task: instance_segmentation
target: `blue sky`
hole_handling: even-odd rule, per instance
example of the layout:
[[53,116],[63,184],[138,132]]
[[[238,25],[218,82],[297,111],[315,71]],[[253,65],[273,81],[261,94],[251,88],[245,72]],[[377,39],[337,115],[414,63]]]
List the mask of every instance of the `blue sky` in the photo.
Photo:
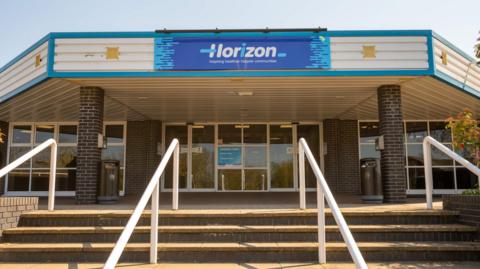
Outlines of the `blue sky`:
[[383,29],[432,29],[472,56],[473,48],[480,27],[478,13],[480,6],[480,0],[362,0],[336,0],[332,1],[318,0],[165,0],[77,0],[0,0],[0,67],[6,63],[49,32],[70,31],[150,31],[157,29],[239,28],[275,28],[326,27],[332,30]]

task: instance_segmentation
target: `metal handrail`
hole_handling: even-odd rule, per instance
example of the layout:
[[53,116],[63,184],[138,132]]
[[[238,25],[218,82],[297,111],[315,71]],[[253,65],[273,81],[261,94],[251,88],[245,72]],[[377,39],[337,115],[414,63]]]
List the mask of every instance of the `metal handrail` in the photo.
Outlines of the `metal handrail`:
[[52,138],[47,140],[25,154],[15,160],[0,170],[0,178],[4,176],[19,166],[26,161],[30,159],[45,149],[51,146],[50,163],[49,181],[48,200],[48,211],[53,211],[54,209],[55,190],[55,186],[57,159],[57,142]]
[[444,145],[430,136],[427,136],[423,141],[423,148],[425,176],[426,199],[427,209],[433,209],[433,178],[432,167],[431,150],[431,146],[434,146],[448,156],[461,164],[473,173],[477,175],[478,179],[478,186],[480,189],[480,168],[479,168]]
[[159,165],[147,186],[134,211],[128,221],[113,249],[104,265],[103,269],[114,269],[120,257],[140,218],[142,213],[146,206],[151,196],[151,222],[150,245],[150,263],[153,264],[157,263],[158,228],[158,211],[159,197],[160,177],[164,171],[167,164],[173,154],[173,181],[172,204],[172,210],[178,210],[178,193],[179,171],[179,142],[177,139],[173,139]]
[[368,268],[366,263],[340,210],[320,169],[315,159],[304,138],[300,138],[298,143],[299,165],[300,197],[300,209],[306,209],[305,188],[305,163],[304,156],[306,155],[309,162],[317,179],[317,184],[318,234],[318,247],[319,263],[326,263],[325,224],[325,206],[324,201],[326,199],[335,220],[339,227],[340,232],[346,244],[350,254],[357,268],[362,269]]

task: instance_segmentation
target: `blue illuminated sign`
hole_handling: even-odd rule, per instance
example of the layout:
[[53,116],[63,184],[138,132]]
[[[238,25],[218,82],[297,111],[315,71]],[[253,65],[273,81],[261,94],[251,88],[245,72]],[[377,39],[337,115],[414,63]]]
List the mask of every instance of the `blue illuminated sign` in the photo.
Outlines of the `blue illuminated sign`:
[[330,57],[330,37],[319,33],[313,34],[308,36],[288,37],[267,36],[263,37],[224,37],[212,38],[190,37],[163,37],[155,38],[154,55],[154,69],[159,70],[255,70],[296,69],[329,69],[331,64]]
[[218,165],[221,166],[238,166],[242,164],[242,148],[239,146],[235,146],[223,147],[219,146],[218,149]]

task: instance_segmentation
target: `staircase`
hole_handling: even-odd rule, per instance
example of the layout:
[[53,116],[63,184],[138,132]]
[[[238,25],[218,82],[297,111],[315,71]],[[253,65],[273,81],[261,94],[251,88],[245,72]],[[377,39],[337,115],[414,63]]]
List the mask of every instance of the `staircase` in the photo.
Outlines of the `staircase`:
[[[316,241],[317,234],[316,217],[316,210],[196,210],[160,211],[158,260],[164,262],[315,262],[318,260]],[[380,211],[347,209],[343,212],[347,222],[367,262],[388,261],[429,261],[480,260],[480,242],[475,242],[477,231],[474,227],[457,224],[458,212],[437,210],[421,211]],[[131,211],[81,210],[59,210],[54,212],[38,211],[23,214],[20,219],[19,227],[5,230],[0,245],[0,260],[4,262],[105,262],[119,235],[130,216]],[[150,213],[145,211],[121,258],[120,262],[149,262],[149,231]],[[326,216],[327,261],[351,261],[351,258],[332,217],[328,209]]]

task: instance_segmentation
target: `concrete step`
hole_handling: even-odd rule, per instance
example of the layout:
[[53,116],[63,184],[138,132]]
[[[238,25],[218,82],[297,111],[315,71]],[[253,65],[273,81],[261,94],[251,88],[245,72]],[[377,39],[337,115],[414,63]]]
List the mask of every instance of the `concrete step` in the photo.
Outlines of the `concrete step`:
[[[159,242],[246,242],[250,241],[257,242],[315,242],[317,238],[317,225],[252,225],[248,226],[240,225],[213,225],[208,226],[159,226]],[[429,225],[353,225],[349,226],[357,241],[372,241],[376,242],[389,241],[473,241],[476,236],[477,228],[458,224],[431,224]],[[9,229],[3,232],[3,242],[116,242],[124,227],[118,226],[108,227],[94,226],[60,227],[21,227]],[[150,226],[137,226],[129,242],[149,242]],[[343,241],[336,225],[326,225],[327,241]]]
[[[176,211],[164,210],[159,210],[159,225],[170,225],[174,226],[181,225],[315,225],[317,221],[316,209],[298,210],[289,209],[285,210],[274,209],[272,210],[180,210]],[[133,211],[127,210],[57,210],[52,212],[40,210],[23,214],[20,219],[19,226],[124,226]],[[350,209],[341,210],[348,224],[354,225],[385,224],[444,224],[455,223],[458,218],[458,212],[454,211],[434,210],[390,211],[358,210]],[[148,225],[150,221],[150,211],[146,210],[137,225]],[[336,224],[329,209],[326,210],[326,224],[331,225]]]
[[[272,242],[268,243],[248,242],[241,243],[160,243],[158,247],[159,261],[166,262],[304,262],[317,261],[317,244],[301,242]],[[467,261],[480,260],[480,242],[359,242],[359,247],[367,262],[386,261]],[[0,243],[0,260],[4,262],[104,262],[107,258],[114,245],[110,243]],[[146,243],[129,243],[120,259],[124,262],[147,262],[150,244]],[[350,261],[351,259],[345,244],[335,242],[327,244],[327,261]]]

